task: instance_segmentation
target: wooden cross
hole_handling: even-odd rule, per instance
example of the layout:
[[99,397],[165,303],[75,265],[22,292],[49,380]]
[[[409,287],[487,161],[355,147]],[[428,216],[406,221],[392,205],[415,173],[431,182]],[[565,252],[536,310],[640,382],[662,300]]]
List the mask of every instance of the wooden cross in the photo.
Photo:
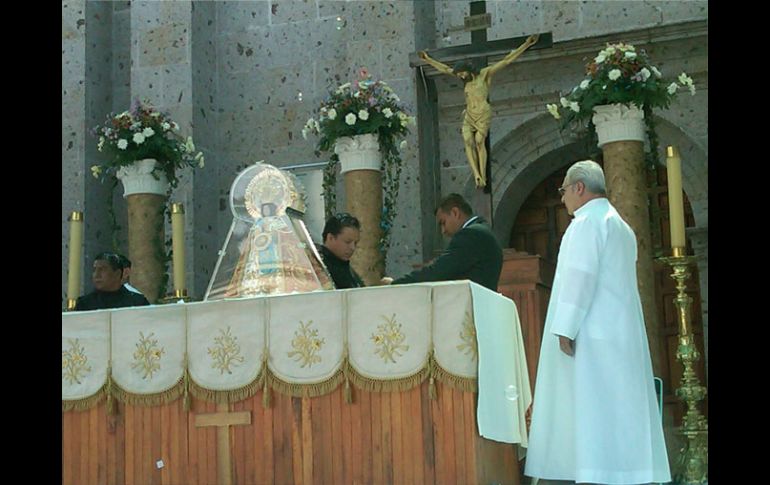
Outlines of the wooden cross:
[[218,485],[232,485],[233,481],[232,476],[232,467],[231,458],[229,426],[243,425],[247,425],[251,424],[251,411],[229,412],[229,405],[226,403],[218,403],[216,407],[217,412],[211,413],[195,414],[195,427],[202,427],[217,426],[217,481]]
[[[470,16],[465,18],[465,31],[471,31],[471,44],[438,49],[427,49],[430,56],[448,65],[461,60],[471,60],[478,70],[488,66],[488,58],[492,56],[509,54],[510,50],[519,46],[526,40],[527,36],[487,41],[487,29],[490,24],[490,18],[486,11],[486,1],[475,1],[470,3]],[[492,191],[491,170],[492,160],[488,133],[485,141],[488,158],[486,169],[487,185],[482,189],[476,189],[473,198],[470,202],[476,214],[485,218],[492,225]],[[436,118],[421,120],[421,124],[425,123],[428,129],[420,131],[426,132],[435,137],[435,130],[429,127],[437,125],[437,110],[423,110],[420,114]],[[528,51],[536,49],[548,48],[552,46],[552,33],[541,33],[537,42],[529,47]],[[415,67],[425,66],[426,62],[419,58],[416,52],[410,55],[410,66]],[[435,98],[435,83],[425,80],[428,101]],[[423,140],[421,135],[420,146],[437,147],[437,142],[429,139]],[[440,167],[434,166],[433,177],[440,177]],[[424,247],[428,248],[434,246],[423,241]],[[422,93],[418,91],[418,98],[422,97]],[[439,194],[433,193],[434,198]]]

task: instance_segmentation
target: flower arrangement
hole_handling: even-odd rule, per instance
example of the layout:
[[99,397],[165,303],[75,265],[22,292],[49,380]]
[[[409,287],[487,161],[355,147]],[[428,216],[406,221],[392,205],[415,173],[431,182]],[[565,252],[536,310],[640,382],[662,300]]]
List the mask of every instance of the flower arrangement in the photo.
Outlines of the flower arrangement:
[[409,116],[394,91],[383,81],[373,81],[365,68],[359,71],[359,79],[351,83],[345,83],[330,93],[329,97],[321,103],[318,113],[318,120],[310,117],[301,132],[306,140],[308,133],[319,134],[318,151],[332,151],[338,138],[366,134],[378,134],[381,146],[385,144],[392,145],[397,137],[404,137],[408,132],[408,125],[414,123],[414,118]]
[[154,172],[160,170],[165,174],[172,189],[178,185],[176,170],[186,167],[204,167],[204,158],[202,152],[196,152],[192,137],[183,138],[179,133],[179,125],[171,120],[168,114],[159,112],[147,102],[135,100],[129,110],[116,115],[110,115],[104,125],[94,128],[94,135],[99,137],[97,148],[108,156],[107,163],[91,166],[92,175],[97,178],[117,172],[121,167],[128,166],[139,160],[150,158],[157,160]]
[[594,106],[614,104],[634,105],[643,111],[650,145],[648,161],[653,164],[657,159],[658,144],[652,114],[652,108],[667,108],[680,88],[688,89],[691,95],[695,95],[696,90],[692,79],[685,73],[680,74],[676,81],[664,79],[661,72],[650,61],[644,49],[637,51],[632,44],[619,43],[607,45],[593,60],[586,65],[586,77],[567,95],[560,98],[561,107],[555,104],[546,104],[548,111],[558,120],[562,119],[562,126],[581,124],[587,121],[591,141],[596,139],[595,128],[591,120]]
[[332,152],[331,158],[324,175],[324,194],[327,217],[333,213],[337,201],[334,191],[336,184],[335,168],[339,158],[333,151],[338,138],[369,134],[377,134],[382,156],[383,186],[383,210],[381,220],[383,236],[380,242],[380,248],[385,258],[389,244],[390,228],[395,217],[402,161],[399,150],[406,148],[406,140],[402,140],[397,146],[397,140],[409,134],[409,126],[415,124],[415,118],[408,115],[407,109],[401,103],[400,99],[388,84],[380,80],[374,80],[365,68],[361,68],[357,80],[343,84],[331,92],[318,108],[317,115],[318,119],[311,117],[302,129],[302,136],[307,139],[308,132],[320,136],[317,146],[317,152]]

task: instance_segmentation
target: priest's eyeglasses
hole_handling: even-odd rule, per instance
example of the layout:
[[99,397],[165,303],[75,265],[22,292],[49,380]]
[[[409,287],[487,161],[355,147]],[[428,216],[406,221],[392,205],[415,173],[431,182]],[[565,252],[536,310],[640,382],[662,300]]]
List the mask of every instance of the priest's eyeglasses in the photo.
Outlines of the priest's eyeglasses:
[[566,188],[576,184],[578,182],[576,182],[560,187],[557,189],[560,196],[562,196],[565,194]]

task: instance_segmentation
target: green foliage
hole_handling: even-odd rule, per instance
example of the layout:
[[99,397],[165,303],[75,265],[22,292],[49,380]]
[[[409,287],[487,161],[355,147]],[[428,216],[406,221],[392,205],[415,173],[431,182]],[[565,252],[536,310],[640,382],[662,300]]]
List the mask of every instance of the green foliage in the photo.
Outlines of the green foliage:
[[647,157],[649,164],[654,166],[657,162],[658,144],[652,113],[653,108],[667,109],[680,88],[687,88],[693,96],[695,89],[692,79],[684,73],[677,78],[678,82],[664,79],[661,73],[650,61],[644,49],[637,52],[634,45],[619,43],[606,46],[593,60],[586,65],[586,77],[568,95],[560,97],[560,106],[552,103],[545,106],[556,119],[561,119],[562,129],[571,126],[579,130],[586,126],[590,140],[596,139],[595,127],[591,121],[594,106],[616,104],[634,105],[643,111],[650,147]]
[[91,166],[92,174],[98,178],[113,175],[122,167],[128,166],[139,160],[150,158],[157,160],[155,171],[163,171],[173,189],[178,185],[176,170],[188,167],[204,167],[204,158],[202,152],[196,151],[191,137],[184,138],[179,133],[179,125],[170,119],[167,113],[161,113],[147,102],[134,101],[130,110],[116,115],[110,115],[103,125],[94,128],[93,135],[99,137],[98,150],[106,154],[107,158],[103,164]]

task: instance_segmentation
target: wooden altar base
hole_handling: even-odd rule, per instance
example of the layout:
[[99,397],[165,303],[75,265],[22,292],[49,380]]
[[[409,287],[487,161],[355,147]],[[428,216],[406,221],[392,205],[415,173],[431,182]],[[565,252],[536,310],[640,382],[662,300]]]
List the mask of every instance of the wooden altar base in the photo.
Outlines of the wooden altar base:
[[[402,392],[372,393],[353,388],[354,404],[345,404],[342,385],[330,394],[312,398],[292,398],[271,391],[271,408],[262,408],[262,391],[249,399],[230,405],[230,412],[251,411],[251,424],[231,427],[229,433],[233,484],[302,484],[306,485],[375,484],[519,484],[519,469],[515,446],[483,439],[478,434],[475,415],[475,395],[436,382],[438,400],[429,400],[427,379],[421,386]],[[62,413],[62,484],[217,485],[217,427],[195,427],[195,415],[217,412],[216,404],[193,399],[192,412],[184,412],[181,399],[166,405],[143,407],[119,404],[116,417],[106,416],[104,403],[87,411]]]

